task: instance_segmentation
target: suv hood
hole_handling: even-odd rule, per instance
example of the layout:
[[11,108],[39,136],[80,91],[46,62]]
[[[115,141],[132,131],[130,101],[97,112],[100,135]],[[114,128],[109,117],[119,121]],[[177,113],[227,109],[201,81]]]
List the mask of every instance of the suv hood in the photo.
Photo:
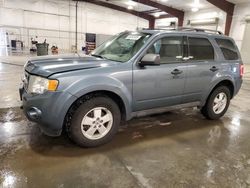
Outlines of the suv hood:
[[76,70],[89,69],[101,67],[105,67],[115,65],[116,65],[120,62],[116,62],[103,59],[91,56],[85,56],[87,55],[82,56],[76,55],[62,55],[60,56],[46,56],[33,58],[29,60],[25,66],[25,70],[30,73],[33,74],[45,77],[49,77],[53,74]]

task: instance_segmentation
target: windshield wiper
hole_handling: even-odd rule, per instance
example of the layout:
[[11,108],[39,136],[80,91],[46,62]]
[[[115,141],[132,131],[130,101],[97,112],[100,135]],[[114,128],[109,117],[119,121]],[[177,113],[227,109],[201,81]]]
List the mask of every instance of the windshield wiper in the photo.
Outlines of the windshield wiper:
[[91,54],[91,56],[98,57],[103,59],[107,59],[106,58],[100,55],[95,54]]

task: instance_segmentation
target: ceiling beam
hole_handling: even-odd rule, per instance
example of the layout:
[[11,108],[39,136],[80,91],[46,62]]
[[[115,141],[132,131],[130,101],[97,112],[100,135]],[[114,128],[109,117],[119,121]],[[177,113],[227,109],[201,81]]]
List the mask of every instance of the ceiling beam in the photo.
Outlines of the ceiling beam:
[[178,25],[181,26],[183,25],[184,15],[184,11],[179,10],[172,7],[170,7],[166,5],[161,4],[154,1],[148,0],[132,0],[132,1],[143,4],[149,6],[160,9],[161,10],[173,16],[178,18]]
[[233,14],[234,10],[234,8],[235,4],[232,3],[225,0],[207,0],[208,2],[219,8],[225,12],[230,13],[228,14]]
[[226,17],[225,34],[228,35],[229,35],[231,27],[232,20],[234,11],[235,4],[232,3],[225,0],[206,0],[210,3],[222,10],[227,13]]
[[153,9],[151,10],[143,11],[139,11],[141,12],[149,14],[160,12],[162,12],[162,10],[157,9]]
[[[145,19],[149,21],[149,28],[153,29],[155,17],[151,15],[145,13],[127,9],[127,8],[116,5],[102,1],[94,0],[79,0],[79,2],[85,2],[90,3],[101,6],[112,9],[123,12],[131,14],[141,18]],[[73,0],[75,1],[77,0]]]
[[175,17],[169,14],[162,14],[164,15],[160,15],[160,16],[156,18],[158,19],[171,18]]

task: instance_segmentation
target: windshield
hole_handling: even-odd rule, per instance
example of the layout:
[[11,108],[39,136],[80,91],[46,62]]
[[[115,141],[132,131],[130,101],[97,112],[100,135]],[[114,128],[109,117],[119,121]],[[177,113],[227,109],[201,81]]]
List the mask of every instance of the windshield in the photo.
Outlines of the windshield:
[[115,61],[125,62],[131,59],[140,49],[145,43],[151,35],[149,34],[137,32],[125,32],[109,40],[104,43],[91,53],[92,56],[95,56]]

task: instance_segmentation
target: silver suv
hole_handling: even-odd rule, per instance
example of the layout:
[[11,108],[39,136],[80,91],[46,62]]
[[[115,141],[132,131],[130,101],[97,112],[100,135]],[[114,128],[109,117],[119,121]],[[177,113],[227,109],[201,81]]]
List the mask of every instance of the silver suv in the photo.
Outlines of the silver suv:
[[243,66],[240,54],[233,39],[218,33],[214,33],[200,29],[191,29],[184,28],[165,31],[161,30],[144,30],[133,32],[122,32],[101,45],[89,56],[74,55],[70,56],[49,56],[32,59],[26,63],[22,87],[20,89],[20,95],[23,102],[23,110],[29,120],[39,123],[42,131],[46,134],[52,136],[59,136],[64,128],[72,140],[80,146],[89,147],[97,146],[108,142],[116,133],[122,120],[129,120],[134,117],[168,110],[173,107],[180,107],[178,108],[197,106],[205,117],[209,119],[217,119],[223,116],[227,110],[231,99],[236,95],[242,85]]

